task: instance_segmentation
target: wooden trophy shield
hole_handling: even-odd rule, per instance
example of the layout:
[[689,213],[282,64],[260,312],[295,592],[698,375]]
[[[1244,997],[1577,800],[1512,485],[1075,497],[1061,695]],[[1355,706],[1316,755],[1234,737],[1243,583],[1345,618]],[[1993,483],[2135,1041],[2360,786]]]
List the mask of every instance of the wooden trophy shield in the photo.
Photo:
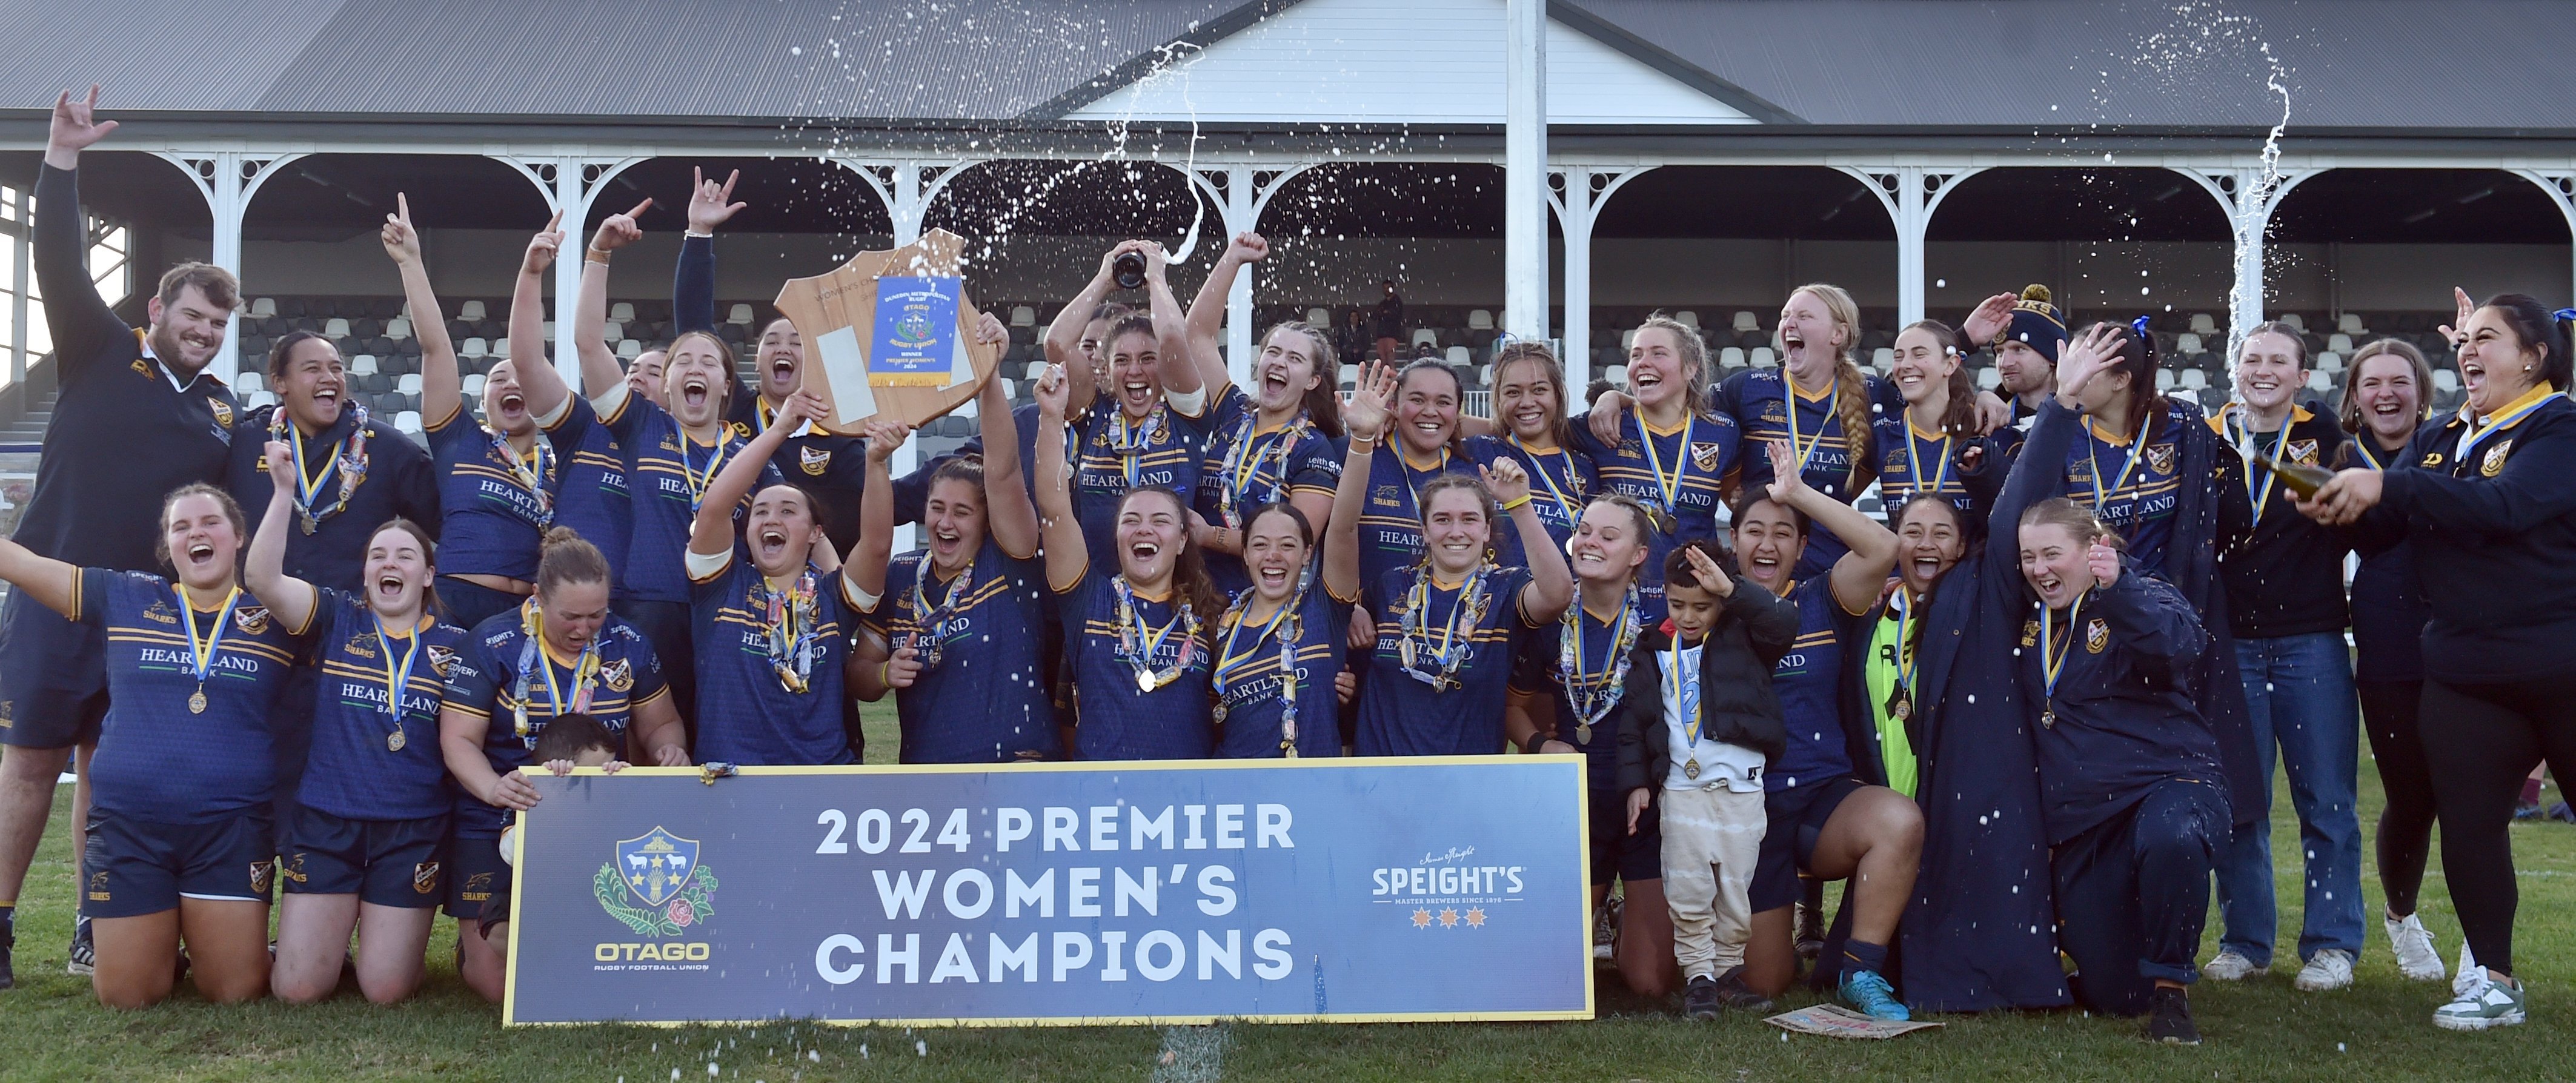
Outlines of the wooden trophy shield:
[[865,424],[881,418],[921,426],[973,399],[998,368],[1000,345],[973,342],[979,313],[965,297],[962,282],[962,237],[936,228],[913,243],[889,251],[865,252],[825,275],[786,281],[775,303],[797,329],[808,350],[800,387],[823,398],[828,410],[816,426],[835,435],[860,435]]

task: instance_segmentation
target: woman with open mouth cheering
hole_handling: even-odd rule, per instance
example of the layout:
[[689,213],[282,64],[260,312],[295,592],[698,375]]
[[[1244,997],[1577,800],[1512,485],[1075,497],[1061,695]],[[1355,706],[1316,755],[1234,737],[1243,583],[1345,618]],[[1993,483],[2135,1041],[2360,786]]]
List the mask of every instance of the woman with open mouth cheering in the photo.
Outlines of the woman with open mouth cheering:
[[1220,592],[1233,596],[1250,585],[1245,561],[1250,512],[1274,502],[1294,505],[1309,524],[1321,523],[1330,510],[1341,464],[1332,442],[1343,435],[1332,345],[1325,330],[1294,321],[1275,325],[1262,339],[1250,365],[1252,388],[1248,391],[1233,384],[1218,342],[1229,290],[1244,266],[1266,259],[1270,246],[1260,235],[1247,233],[1234,239],[1189,307],[1185,323],[1187,351],[1205,386],[1214,390],[1208,445],[1195,491],[1192,532],[1206,554],[1210,574]]
[[[1130,240],[1104,255],[1100,276],[1075,304],[1087,304],[1111,277],[1117,257],[1130,251],[1145,257],[1149,310],[1116,319],[1100,345],[1110,386],[1102,389],[1081,366],[1055,362],[1067,379],[1069,407],[1084,421],[1070,489],[1093,570],[1105,576],[1117,573],[1126,494],[1138,488],[1162,488],[1181,495],[1185,504],[1196,487],[1212,420],[1207,391],[1183,341],[1183,315],[1167,281],[1167,257],[1158,243]],[[1049,354],[1056,357],[1051,327]]]

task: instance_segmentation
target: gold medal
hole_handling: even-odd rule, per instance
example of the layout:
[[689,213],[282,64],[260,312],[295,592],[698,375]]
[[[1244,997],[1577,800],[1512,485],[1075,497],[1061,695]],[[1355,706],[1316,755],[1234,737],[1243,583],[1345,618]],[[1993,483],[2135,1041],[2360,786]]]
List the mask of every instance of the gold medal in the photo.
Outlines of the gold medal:
[[1158,683],[1155,675],[1148,671],[1139,671],[1137,675],[1137,682],[1141,692],[1150,693],[1156,689]]
[[386,743],[390,752],[401,752],[407,744],[407,738],[404,730],[398,728],[389,733]]
[[208,707],[208,698],[201,684],[191,695],[187,701],[189,710],[193,714],[202,714]]
[[1588,723],[1580,723],[1576,728],[1577,743],[1587,745],[1591,742],[1592,732],[1592,726]]
[[1280,745],[1284,758],[1299,758],[1293,740],[1283,738]]
[[300,517],[300,526],[303,534],[309,536],[314,534],[317,528],[317,521],[308,513],[302,513]]
[[1685,761],[1684,772],[1686,779],[1695,781],[1700,775],[1702,769],[1695,757]]
[[2056,719],[2053,710],[2044,709],[2040,718],[2041,723],[2044,728],[2053,728]]
[[1911,697],[1900,688],[1890,699],[1888,709],[1889,717],[1900,722],[1909,720],[1912,710]]
[[1227,717],[1227,706],[1220,700],[1211,708],[1212,723],[1223,726]]

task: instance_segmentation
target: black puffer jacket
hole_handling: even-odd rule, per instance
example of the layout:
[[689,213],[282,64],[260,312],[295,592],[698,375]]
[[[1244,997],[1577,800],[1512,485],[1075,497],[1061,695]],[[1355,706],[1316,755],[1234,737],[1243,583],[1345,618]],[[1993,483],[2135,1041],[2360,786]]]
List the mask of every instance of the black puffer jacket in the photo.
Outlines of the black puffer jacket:
[[[1763,752],[1767,761],[1778,758],[1785,746],[1785,717],[1771,682],[1772,670],[1796,638],[1801,618],[1796,604],[1738,575],[1705,642],[1699,662],[1704,733],[1713,740]],[[1669,730],[1663,722],[1662,652],[1673,647],[1670,623],[1643,633],[1635,645],[1620,711],[1620,762],[1616,785],[1621,792],[1657,786],[1670,772]]]

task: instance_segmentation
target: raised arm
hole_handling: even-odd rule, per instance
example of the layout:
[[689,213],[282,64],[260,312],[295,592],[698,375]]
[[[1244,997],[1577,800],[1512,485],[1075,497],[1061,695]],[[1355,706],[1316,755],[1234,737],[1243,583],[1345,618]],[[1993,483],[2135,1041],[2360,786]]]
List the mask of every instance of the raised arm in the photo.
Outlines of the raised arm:
[[2063,344],[2057,366],[2057,392],[2053,398],[2044,400],[2018,450],[1989,515],[1988,537],[2003,541],[1999,548],[1992,540],[1987,550],[1989,567],[2009,567],[2017,561],[2017,546],[2009,540],[2017,536],[2020,515],[2033,503],[2065,493],[2065,464],[2079,429],[2078,393],[2109,366],[2108,350],[2114,335],[2106,328],[2095,328],[2092,333]]
[[911,426],[898,422],[880,420],[870,423],[865,430],[866,479],[861,488],[861,516],[859,536],[853,545],[846,573],[856,593],[866,597],[883,595],[892,547],[895,513],[889,459],[911,435]]
[[409,217],[406,193],[397,193],[397,212],[388,216],[379,238],[388,256],[397,264],[422,357],[422,417],[425,422],[442,422],[453,417],[462,404],[460,375],[454,346],[421,257],[419,236]]
[[1478,470],[1518,532],[1532,579],[1520,602],[1523,615],[1533,626],[1542,626],[1559,618],[1573,599],[1574,583],[1563,551],[1556,545],[1530,501],[1530,479],[1517,460],[1505,456]]
[[[642,233],[634,218],[650,207],[652,200],[648,198],[626,213],[610,216],[599,225],[586,251],[574,327],[585,398],[598,399],[623,383],[623,375],[615,355],[604,340],[608,280],[613,252],[641,239]],[[512,333],[517,331],[515,308]]]
[[[1220,335],[1231,289],[1245,265],[1265,260],[1269,249],[1266,240],[1256,233],[1246,232],[1235,237],[1213,268],[1187,310],[1184,323],[1187,350],[1206,387],[1219,393],[1232,383],[1220,347]],[[1324,370],[1325,364],[1319,361],[1318,368]]]
[[687,207],[687,226],[675,267],[673,285],[673,317],[676,332],[715,331],[715,260],[712,245],[712,232],[747,204],[729,202],[740,173],[734,170],[720,186],[706,179],[700,170],[693,168],[692,197]]
[[1330,596],[1343,601],[1357,601],[1361,592],[1361,542],[1359,522],[1364,510],[1375,446],[1384,434],[1390,417],[1388,404],[1394,397],[1397,381],[1393,370],[1382,363],[1371,361],[1363,371],[1342,413],[1349,441],[1346,458],[1326,526],[1322,572]]
[[[1158,243],[1146,242],[1143,248],[1148,266],[1146,285],[1150,315],[1156,332],[1158,373],[1167,400],[1174,396],[1185,398],[1200,394],[1206,387],[1197,365],[1191,359],[1183,313],[1168,280],[1168,256]],[[1198,410],[1179,411],[1194,417],[1205,414],[1208,403],[1201,397]]]
[[1830,573],[1835,598],[1847,613],[1865,613],[1878,599],[1897,558],[1897,537],[1874,518],[1805,485],[1788,441],[1775,439],[1767,445],[1775,479],[1769,486],[1769,497],[1796,510],[1846,544],[1849,551],[1837,559]]
[[1065,365],[1052,365],[1040,376],[1035,389],[1040,406],[1036,442],[1036,504],[1050,588],[1069,589],[1087,570],[1089,556],[1081,527],[1072,503],[1063,434],[1064,416],[1069,391]]
[[526,250],[514,287],[506,352],[517,375],[530,415],[541,418],[552,416],[561,406],[569,390],[547,359],[543,332],[545,272],[556,259],[565,234],[561,227],[562,212],[558,211],[550,220],[546,229],[533,236]]
[[12,540],[0,537],[0,579],[27,593],[29,597],[68,618],[78,620],[80,615],[77,607],[81,569],[70,563],[38,555]]
[[1023,473],[1012,409],[997,379],[987,379],[978,396],[978,422],[983,438],[984,467],[983,472],[988,530],[1003,552],[1019,560],[1036,555],[1042,541],[1039,521]]
[[781,408],[779,422],[761,432],[735,453],[709,484],[692,522],[688,552],[701,557],[730,554],[735,541],[734,513],[758,485],[778,449],[804,420],[825,414],[820,399],[805,391],[794,393]]
[[309,629],[317,594],[310,583],[284,573],[283,567],[292,521],[292,502],[297,483],[291,450],[285,442],[269,441],[263,452],[272,487],[272,497],[253,535],[242,573],[247,589],[290,629]]
[[1065,304],[1048,327],[1044,341],[1047,362],[1065,370],[1069,381],[1068,405],[1077,413],[1089,410],[1096,390],[1090,365],[1081,362],[1080,339],[1094,311],[1114,286],[1114,263],[1120,254],[1140,246],[1141,242],[1123,241],[1103,256],[1096,274],[1073,299]]
[[88,245],[82,223],[76,172],[80,152],[118,128],[118,122],[95,120],[95,109],[100,90],[94,83],[85,99],[74,100],[68,90],[61,94],[52,111],[44,163],[37,183],[32,262],[56,356],[57,378],[68,378],[76,368],[95,359],[109,338],[124,331],[125,325],[102,299],[86,265]]

